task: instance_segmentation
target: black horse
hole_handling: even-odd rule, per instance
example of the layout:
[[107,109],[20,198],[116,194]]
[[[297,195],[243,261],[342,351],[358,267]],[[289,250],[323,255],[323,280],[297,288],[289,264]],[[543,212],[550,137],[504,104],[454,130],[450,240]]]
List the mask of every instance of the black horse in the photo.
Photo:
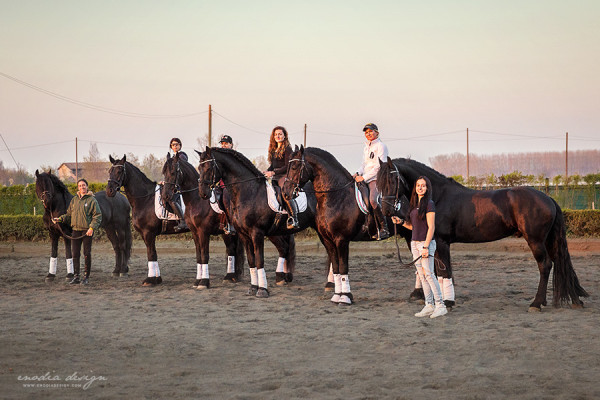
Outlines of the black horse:
[[[68,273],[67,280],[72,276],[72,261],[70,240],[67,236],[72,235],[71,227],[62,224],[58,225],[52,222],[52,218],[65,214],[73,196],[59,179],[49,171],[40,173],[36,169],[36,193],[44,205],[45,210],[43,218],[44,224],[49,231],[51,240],[51,248],[50,271],[46,279],[51,281],[55,276],[55,272],[59,237],[63,236],[65,243]],[[102,213],[102,220],[101,225],[112,245],[115,253],[115,267],[112,275],[119,276],[125,276],[128,272],[128,262],[130,257],[132,243],[130,214],[131,210],[130,204],[125,197],[121,195],[115,198],[109,198],[104,190],[94,194]]]
[[[538,191],[527,187],[520,187],[483,191],[466,188],[455,181],[416,161],[402,158],[392,160],[388,158],[387,162],[380,162],[381,167],[377,176],[378,188],[385,199],[398,199],[404,196],[409,197],[416,180],[420,176],[426,176],[431,180],[433,198],[436,208],[435,238],[437,246],[437,254],[445,265],[451,277],[450,245],[455,242],[470,243],[489,242],[513,235],[525,238],[538,264],[540,278],[537,293],[529,308],[530,311],[540,311],[542,305],[547,306],[546,295],[549,276],[554,263],[553,284],[553,302],[555,307],[570,300],[575,308],[584,305],[579,298],[589,296],[580,285],[572,265],[567,245],[564,218],[561,209],[553,199]],[[396,213],[393,201],[384,201],[382,209],[385,215],[391,216]],[[405,219],[407,215],[399,215]]]
[[[374,240],[371,233],[376,232],[373,219],[359,207],[355,197],[354,179],[346,169],[339,163],[335,157],[326,151],[318,148],[306,148],[302,146],[295,150],[290,159],[287,173],[287,177],[282,190],[284,197],[290,198],[294,196],[297,191],[309,181],[313,182],[317,203],[315,219],[316,228],[327,251],[335,277],[335,293],[331,301],[342,304],[349,304],[353,302],[348,276],[348,267],[349,245],[350,241],[367,241]],[[398,233],[405,237],[410,233],[403,227]],[[390,219],[387,224],[392,224]]]
[[[167,204],[176,192],[180,193],[185,206],[184,218],[193,236],[196,249],[197,277],[194,286],[199,289],[210,288],[210,282],[208,265],[209,259],[209,244],[211,235],[221,235],[226,245],[228,257],[235,256],[235,261],[239,260],[242,264],[237,263],[240,269],[236,269],[234,276],[227,276],[223,279],[235,282],[239,281],[242,271],[244,256],[242,243],[237,235],[226,235],[220,223],[219,215],[211,206],[209,201],[200,198],[197,190],[198,180],[198,174],[193,166],[177,154],[172,157],[167,153],[167,159],[163,167],[164,184],[160,191],[163,204]],[[228,268],[232,267],[231,262]]]
[[314,225],[314,219],[316,208],[316,200],[314,195],[307,198],[307,209],[298,215],[300,228],[292,229],[287,229],[286,218],[280,218],[277,212],[273,211],[268,204],[267,195],[266,178],[247,158],[237,151],[229,149],[207,147],[204,153],[198,152],[200,159],[198,169],[200,176],[198,183],[198,189],[201,196],[206,199],[211,196],[211,189],[222,180],[226,188],[230,191],[231,207],[226,207],[227,216],[244,242],[251,272],[251,283],[249,294],[259,297],[269,297],[264,266],[264,236],[268,237],[278,249],[281,258],[287,258],[288,276],[293,272],[295,260],[295,242],[293,233]]
[[[115,196],[122,186],[132,208],[133,226],[140,234],[147,248],[148,276],[143,282],[143,286],[152,286],[162,283],[159,267],[155,242],[157,235],[181,233],[174,230],[178,222],[159,219],[155,211],[155,197],[157,190],[157,183],[151,180],[134,165],[126,161],[126,155],[121,159],[114,159],[109,156],[112,165],[109,171],[109,178],[106,191],[109,196]],[[242,246],[238,246],[235,240],[225,239],[227,250],[229,269],[233,269],[232,273],[227,273],[223,279],[230,282],[238,281],[243,270],[244,258]]]

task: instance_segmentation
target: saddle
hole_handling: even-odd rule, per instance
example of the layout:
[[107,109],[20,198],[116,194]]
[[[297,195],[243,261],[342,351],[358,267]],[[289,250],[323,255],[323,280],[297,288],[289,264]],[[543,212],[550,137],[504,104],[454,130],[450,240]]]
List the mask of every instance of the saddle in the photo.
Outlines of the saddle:
[[[267,179],[266,183],[267,193],[267,198],[269,206],[273,211],[279,214],[287,214],[287,210],[280,204],[284,204],[282,196],[281,189],[278,185],[270,183]],[[307,207],[307,198],[305,192],[299,192],[298,196],[295,199],[298,206],[299,213],[306,211]]]
[[[157,185],[155,191],[155,214],[159,219],[164,220],[173,220],[177,221],[180,219],[173,212],[169,206],[163,204],[160,194],[160,187],[161,186]],[[180,196],[179,200],[181,203],[181,207],[183,212],[185,212],[185,205]]]

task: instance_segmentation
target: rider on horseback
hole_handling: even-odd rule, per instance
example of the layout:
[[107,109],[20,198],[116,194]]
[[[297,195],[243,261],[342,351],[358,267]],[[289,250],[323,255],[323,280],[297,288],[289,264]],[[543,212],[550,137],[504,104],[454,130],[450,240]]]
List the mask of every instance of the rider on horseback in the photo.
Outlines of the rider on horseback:
[[363,131],[367,140],[363,151],[364,155],[362,164],[359,170],[354,176],[355,181],[359,182],[363,181],[367,183],[369,190],[369,200],[378,230],[377,240],[383,240],[389,237],[389,231],[387,226],[387,222],[378,203],[378,199],[379,193],[377,189],[376,182],[377,173],[380,167],[378,160],[387,161],[388,155],[388,150],[385,144],[379,138],[378,128],[374,123],[370,123],[364,126]]
[[[169,202],[169,204],[179,219],[178,225],[174,227],[175,232],[179,232],[189,230],[184,218],[184,215],[181,204],[182,204],[181,194],[176,191]],[[174,155],[179,155],[179,158],[188,161],[188,157],[185,152],[181,151],[182,145],[180,138],[173,137],[170,142],[170,147]]]
[[[226,213],[222,213],[220,216],[220,224],[225,234],[229,234],[233,235],[236,234],[235,228],[229,221]],[[225,200],[223,197],[225,185],[221,179],[219,185],[215,187],[214,192],[220,207],[225,207]],[[233,149],[233,142],[232,138],[228,135],[223,135],[220,140],[220,144],[221,148],[226,148]]]
[[[272,131],[268,151],[268,160],[270,164],[269,168],[264,173],[265,176],[278,184],[279,188],[283,187],[284,179],[286,175],[290,157],[293,152],[288,138],[288,134],[285,128],[281,126],[276,126]],[[289,217],[287,223],[287,229],[299,228],[298,217],[299,209],[295,199],[288,199],[289,209]]]

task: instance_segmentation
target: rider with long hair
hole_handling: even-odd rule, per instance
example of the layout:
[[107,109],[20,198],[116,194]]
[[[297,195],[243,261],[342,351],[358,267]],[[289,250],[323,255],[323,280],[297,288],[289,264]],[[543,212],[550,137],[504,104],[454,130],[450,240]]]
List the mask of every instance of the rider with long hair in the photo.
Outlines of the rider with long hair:
[[[268,178],[272,178],[272,181],[277,183],[280,188],[283,187],[283,178],[285,178],[290,158],[293,152],[289,140],[287,130],[281,126],[277,126],[272,129],[268,150],[268,159],[270,166],[263,174]],[[297,216],[298,212],[298,207],[295,199],[288,199],[289,216],[287,223],[288,229],[297,228],[299,225]]]
[[434,238],[435,226],[435,205],[432,199],[432,186],[430,180],[424,175],[417,178],[413,188],[410,202],[409,221],[404,221],[394,216],[393,221],[400,224],[408,229],[412,230],[411,249],[416,268],[421,281],[425,298],[425,306],[421,311],[415,314],[416,317],[426,317],[435,318],[447,314],[447,310],[443,300],[441,289],[438,280],[434,274],[434,256],[436,248],[436,243]]

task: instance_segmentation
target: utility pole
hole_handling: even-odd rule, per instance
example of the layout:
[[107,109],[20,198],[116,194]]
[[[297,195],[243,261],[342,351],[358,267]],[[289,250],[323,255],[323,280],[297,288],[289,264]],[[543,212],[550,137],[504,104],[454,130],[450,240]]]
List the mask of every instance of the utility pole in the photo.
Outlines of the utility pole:
[[212,108],[210,104],[209,103],[208,118],[208,147],[212,147]]
[[566,143],[565,162],[565,185],[569,184],[568,183],[568,132],[566,132]]
[[466,134],[466,157],[467,171],[466,182],[468,185],[470,173],[469,168],[469,130],[467,127]]
[[78,144],[78,139],[76,136],[75,143],[75,147],[76,155],[75,153],[76,163],[75,161],[76,165],[75,171],[76,179],[76,183],[78,180]]
[[305,122],[304,127],[304,139],[303,143],[305,149],[306,148],[306,144],[307,130],[307,125]]

